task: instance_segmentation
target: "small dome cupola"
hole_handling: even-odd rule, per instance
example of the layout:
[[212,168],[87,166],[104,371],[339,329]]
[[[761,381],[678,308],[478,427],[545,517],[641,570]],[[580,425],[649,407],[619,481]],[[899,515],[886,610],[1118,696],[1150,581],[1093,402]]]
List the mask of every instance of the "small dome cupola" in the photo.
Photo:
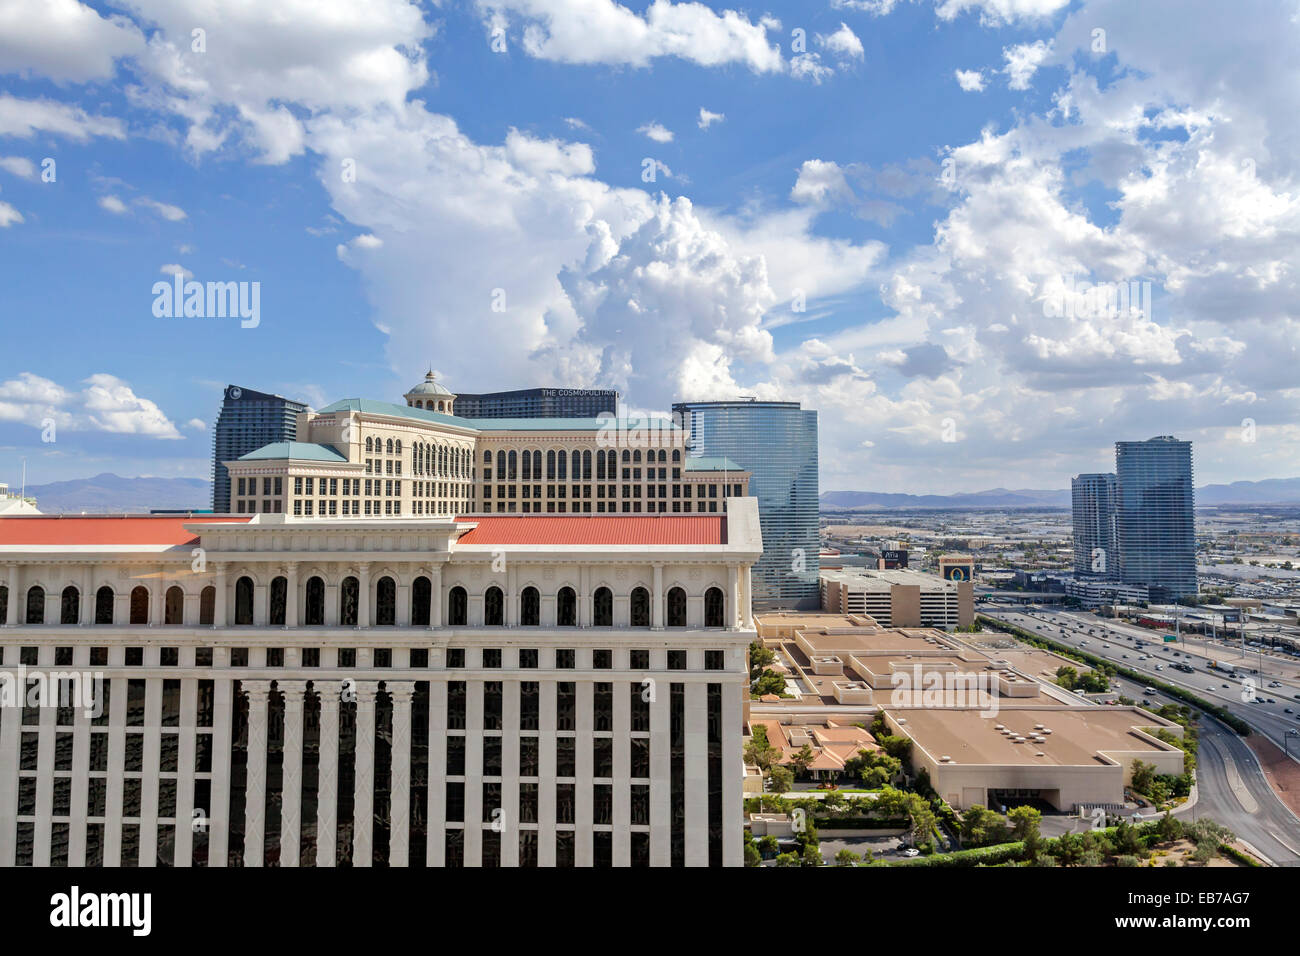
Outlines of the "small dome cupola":
[[407,406],[445,414],[452,414],[455,394],[437,382],[435,372],[430,369],[422,382],[410,389],[404,396]]

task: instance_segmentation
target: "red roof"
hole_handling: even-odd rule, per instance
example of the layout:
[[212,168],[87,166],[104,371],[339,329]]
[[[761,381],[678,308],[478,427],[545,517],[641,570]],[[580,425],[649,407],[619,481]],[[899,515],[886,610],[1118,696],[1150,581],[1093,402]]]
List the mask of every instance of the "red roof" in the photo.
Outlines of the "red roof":
[[247,522],[249,517],[200,515],[186,516],[169,515],[151,516],[17,516],[0,518],[0,546],[45,545],[84,546],[107,545],[182,545],[197,542],[198,536],[182,527],[187,523],[204,522]]
[[459,543],[516,545],[529,544],[590,545],[714,545],[727,543],[725,515],[558,515],[508,514],[456,517],[457,522],[474,522],[478,526],[458,538]]

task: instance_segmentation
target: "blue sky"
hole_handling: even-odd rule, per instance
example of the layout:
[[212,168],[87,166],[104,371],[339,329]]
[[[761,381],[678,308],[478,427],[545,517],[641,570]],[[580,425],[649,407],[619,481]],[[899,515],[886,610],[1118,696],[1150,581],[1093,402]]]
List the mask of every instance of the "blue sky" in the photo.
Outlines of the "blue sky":
[[[1297,274],[1296,63],[1296,4],[1089,3],[1076,0],[848,0],[736,5],[559,0],[202,3],[198,0],[0,0],[0,316],[0,479],[16,483],[22,457],[32,484],[100,472],[208,477],[211,422],[228,381],[321,404],[353,395],[394,400],[431,365],[454,390],[549,385],[619,387],[630,407],[664,409],[675,399],[752,395],[800,400],[822,412],[822,488],[948,492],[993,487],[1063,487],[1070,474],[1108,468],[1112,441],[1170,432],[1197,442],[1198,480],[1223,481],[1297,475]],[[152,287],[179,269],[197,282],[259,282],[261,321],[155,317]],[[1140,308],[1115,314],[1063,292],[1082,283],[1151,289]]]

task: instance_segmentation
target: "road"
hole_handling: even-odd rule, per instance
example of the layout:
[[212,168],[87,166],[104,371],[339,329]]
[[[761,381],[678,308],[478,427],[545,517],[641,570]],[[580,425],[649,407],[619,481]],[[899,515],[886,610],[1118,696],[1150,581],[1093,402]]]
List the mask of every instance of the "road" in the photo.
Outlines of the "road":
[[[1210,716],[1203,716],[1198,725],[1200,740],[1197,781],[1198,799],[1188,816],[1207,816],[1225,825],[1277,865],[1300,866],[1300,821],[1275,795],[1252,752],[1235,732]],[[1240,699],[1240,685],[1198,666],[1192,675],[1169,669],[1173,651],[1155,650],[1148,631],[1141,636],[1154,652],[1148,660],[1141,660],[1124,631],[1088,615],[1081,620],[1064,613],[982,607],[980,612],[1152,675],[1162,681],[1182,686],[1227,707],[1257,728],[1265,725],[1274,732],[1267,734],[1280,744],[1284,732],[1294,728],[1284,710],[1283,697],[1275,705],[1247,703]],[[1141,684],[1119,678],[1119,693],[1137,699],[1150,699],[1154,705],[1180,702],[1160,694],[1146,695]],[[1291,742],[1292,753],[1300,752],[1294,737]],[[1262,692],[1278,694],[1276,687]]]

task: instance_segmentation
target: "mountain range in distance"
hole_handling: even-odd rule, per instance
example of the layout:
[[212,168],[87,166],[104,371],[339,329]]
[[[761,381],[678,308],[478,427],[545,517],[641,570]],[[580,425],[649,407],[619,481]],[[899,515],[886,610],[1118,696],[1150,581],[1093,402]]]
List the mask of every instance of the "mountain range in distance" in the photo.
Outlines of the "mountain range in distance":
[[[1056,490],[995,488],[983,491],[948,495],[924,495],[855,491],[829,491],[821,494],[820,502],[822,509],[866,510],[1013,508],[1053,508],[1068,509],[1072,506],[1070,489]],[[1196,506],[1300,504],[1300,477],[1204,485],[1196,489]]]
[[[70,513],[147,513],[151,510],[205,510],[211,508],[211,481],[196,478],[122,477],[108,472],[91,477],[27,486],[27,496],[36,498],[38,509],[47,514]],[[983,491],[949,495],[925,495],[856,491],[828,491],[819,496],[822,509],[867,510],[1012,508],[1070,508],[1070,490],[1016,489],[996,488]],[[1300,477],[1203,485],[1196,490],[1197,506],[1300,504]]]
[[[93,514],[114,513],[146,514],[151,510],[205,510],[211,508],[211,482],[203,479],[154,477],[123,477],[110,473],[102,473],[91,478],[64,480],[41,485],[27,485],[26,496],[36,499],[36,507],[44,514],[77,513],[85,512]],[[21,490],[10,486],[11,494]]]

